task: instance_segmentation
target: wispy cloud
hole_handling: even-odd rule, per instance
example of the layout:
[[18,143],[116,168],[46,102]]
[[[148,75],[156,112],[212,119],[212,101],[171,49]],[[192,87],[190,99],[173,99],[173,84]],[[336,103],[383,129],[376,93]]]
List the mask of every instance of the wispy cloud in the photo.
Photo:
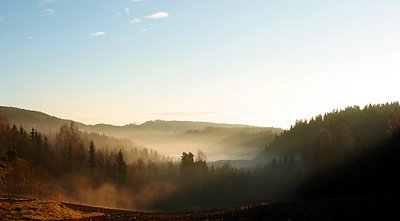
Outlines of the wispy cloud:
[[97,37],[107,35],[107,33],[105,32],[95,32],[88,34],[93,37]]
[[130,1],[136,3],[142,1],[140,0],[132,0]]
[[44,4],[51,3],[59,1],[60,0],[41,0],[41,2],[39,3]]
[[29,35],[24,37],[26,38],[24,39],[29,39],[27,40],[33,39],[33,36]]
[[140,32],[147,32],[149,30],[145,28],[143,29],[141,29]]
[[46,9],[42,12],[41,16],[49,16],[55,13],[55,10],[53,9]]
[[130,24],[134,24],[141,23],[141,20],[138,18],[133,18],[130,22]]
[[124,13],[127,15],[130,15],[130,8],[128,7],[124,9]]
[[169,13],[165,12],[157,12],[146,16],[145,17],[149,19],[160,19],[169,17]]
[[42,7],[45,7],[53,3],[60,1],[61,0],[40,0],[38,4]]

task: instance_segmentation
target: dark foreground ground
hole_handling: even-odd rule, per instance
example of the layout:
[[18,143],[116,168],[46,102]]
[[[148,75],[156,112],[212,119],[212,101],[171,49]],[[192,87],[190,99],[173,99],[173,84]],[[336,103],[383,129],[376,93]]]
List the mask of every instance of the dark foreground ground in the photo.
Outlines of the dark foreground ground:
[[83,220],[396,220],[400,220],[400,200],[391,198],[359,198],[357,199],[337,199],[274,203],[270,203],[247,205],[236,207],[194,211],[170,213],[152,212],[144,212],[128,211],[91,207],[79,205],[66,204],[68,207],[85,212],[97,212],[105,214],[99,217],[82,219]]
[[400,200],[397,198],[384,198],[380,197],[366,198],[338,199],[314,200],[305,201],[269,203],[246,205],[238,207],[233,207],[194,211],[180,212],[148,212],[130,211],[87,206],[53,201],[33,199],[34,198],[3,196],[0,195],[0,220],[91,220],[95,221],[100,220],[179,220],[177,221],[189,220],[297,220],[400,220]]

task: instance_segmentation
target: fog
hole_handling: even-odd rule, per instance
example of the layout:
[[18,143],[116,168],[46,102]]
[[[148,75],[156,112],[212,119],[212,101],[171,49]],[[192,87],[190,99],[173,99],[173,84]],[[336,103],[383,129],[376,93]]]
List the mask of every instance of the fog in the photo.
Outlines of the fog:
[[175,158],[179,157],[182,152],[202,150],[207,154],[209,160],[214,161],[221,160],[244,159],[253,158],[263,150],[265,146],[271,142],[275,136],[282,131],[276,128],[265,128],[236,125],[216,124],[196,122],[154,121],[146,124],[121,127],[107,126],[82,127],[82,130],[91,132],[102,133],[115,137],[125,139],[129,139],[134,145],[155,150],[161,154]]
[[[8,157],[4,162],[2,178],[7,185],[0,190],[5,193],[17,194],[56,199],[73,203],[115,208],[149,210],[179,210],[208,208],[210,206],[227,206],[266,200],[285,199],[291,197],[291,190],[286,189],[289,180],[294,179],[284,176],[285,185],[280,182],[282,175],[266,180],[262,178],[267,174],[272,174],[283,168],[290,167],[284,174],[293,174],[294,162],[289,166],[288,160],[276,167],[267,164],[257,169],[248,166],[246,170],[238,169],[233,166],[237,159],[248,158],[252,156],[221,154],[213,159],[228,159],[232,160],[221,164],[210,164],[207,153],[199,149],[208,143],[222,140],[226,137],[216,139],[214,133],[212,139],[207,140],[205,134],[200,139],[194,136],[199,143],[190,144],[189,140],[194,138],[184,138],[182,142],[177,141],[177,137],[169,138],[165,146],[174,144],[178,147],[169,151],[178,151],[173,158],[165,156],[149,148],[135,146],[127,141],[103,135],[81,131],[75,123],[71,122],[62,126],[52,135],[46,135],[35,129],[29,132],[10,125],[6,119],[2,123],[1,155]],[[245,134],[240,131],[247,138],[238,140],[248,140],[260,134]],[[8,150],[3,147],[13,143],[17,145],[15,150]],[[211,153],[221,153],[222,148]],[[217,193],[223,198],[215,198]],[[177,135],[185,137],[186,133]],[[240,153],[232,151],[233,154]]]
[[138,188],[133,188],[126,186],[113,183],[112,182],[99,184],[99,185],[94,184],[91,180],[86,177],[80,176],[70,176],[64,178],[64,182],[69,186],[68,198],[66,200],[71,203],[75,203],[96,206],[112,208],[129,209],[129,210],[136,209],[149,209],[148,207],[153,202],[158,200],[175,191],[175,187],[170,184],[161,182],[157,183],[151,183],[145,186]]
[[[190,123],[185,123],[185,128],[171,130],[171,125],[154,130],[154,125],[141,128],[137,125],[130,129],[115,127],[100,134],[72,122],[62,125],[58,130],[51,133],[42,133],[39,128],[26,130],[11,124],[7,118],[0,116],[0,174],[1,178],[0,193],[34,196],[84,204],[116,208],[158,211],[168,211],[203,209],[266,202],[299,200],[321,198],[388,196],[399,194],[397,172],[400,168],[398,162],[400,139],[400,105],[396,103],[377,105],[370,105],[362,109],[356,106],[318,116],[309,120],[297,121],[290,129],[278,134],[271,128],[234,127],[220,126],[206,127],[189,130]],[[119,134],[119,139],[106,134]],[[159,152],[154,149],[167,152],[168,156]],[[134,144],[130,139],[136,139]]]

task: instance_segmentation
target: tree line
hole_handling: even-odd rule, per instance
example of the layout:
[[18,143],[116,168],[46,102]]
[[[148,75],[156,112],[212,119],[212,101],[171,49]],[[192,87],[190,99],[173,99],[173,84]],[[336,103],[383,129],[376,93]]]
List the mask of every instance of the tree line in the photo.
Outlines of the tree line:
[[[235,169],[227,164],[217,168],[208,166],[205,152],[183,152],[179,160],[165,158],[150,150],[136,148],[126,149],[120,146],[113,149],[107,148],[99,148],[100,144],[90,139],[96,136],[80,132],[74,123],[63,125],[55,136],[50,139],[35,129],[29,131],[9,125],[6,119],[0,117],[0,152],[3,159],[2,164],[10,164],[14,160],[14,173],[0,172],[8,186],[0,187],[1,191],[11,193],[30,193],[45,189],[47,195],[60,193],[82,200],[95,199],[105,193],[98,191],[104,189],[116,196],[116,202],[113,206],[163,210],[192,209],[235,205],[268,201],[300,199],[312,197],[332,197],[386,195],[390,193],[398,193],[397,173],[400,169],[397,160],[400,153],[400,106],[398,102],[369,106],[362,108],[355,106],[316,116],[309,120],[299,120],[288,130],[277,136],[254,161],[260,164],[252,169]],[[82,199],[82,190],[89,190],[90,194],[87,198]],[[90,204],[98,201],[82,201]]]
[[[152,150],[135,148],[126,148],[119,146],[112,148],[98,148],[96,142],[90,138],[112,139],[98,135],[81,132],[73,122],[62,125],[57,133],[50,138],[34,128],[29,131],[15,125],[10,126],[9,122],[4,117],[0,117],[0,164],[10,167],[10,171],[0,171],[0,175],[6,185],[0,186],[0,191],[4,193],[51,197],[55,196],[80,201],[83,190],[97,191],[110,184],[117,193],[115,197],[120,199],[122,194],[132,199],[123,201],[112,206],[125,207],[134,201],[135,207],[141,207],[146,209],[159,207],[168,208],[163,203],[167,201],[182,208],[198,204],[194,202],[188,205],[174,204],[173,196],[182,194],[191,199],[196,199],[198,193],[203,193],[214,186],[222,187],[221,180],[237,176],[240,172],[227,165],[220,168],[208,167],[205,153],[198,151],[196,155],[191,152],[184,152],[179,160],[164,157]],[[96,199],[96,194],[91,194],[82,203],[97,203],[89,198]],[[150,188],[154,193],[150,196],[146,195]],[[111,206],[105,202],[104,206]]]

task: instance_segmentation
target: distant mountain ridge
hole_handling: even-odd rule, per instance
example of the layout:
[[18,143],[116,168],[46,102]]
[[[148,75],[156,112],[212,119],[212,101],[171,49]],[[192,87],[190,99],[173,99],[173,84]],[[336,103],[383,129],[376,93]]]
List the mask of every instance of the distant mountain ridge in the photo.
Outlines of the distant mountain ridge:
[[[18,108],[14,107],[10,107],[0,106],[0,114],[5,117],[10,121],[10,124],[14,124],[18,127],[21,126],[27,129],[34,127],[45,133],[50,133],[58,130],[63,124],[72,122],[71,120],[63,119],[41,112],[37,111]],[[74,121],[77,125],[80,129],[84,124]]]
[[[99,130],[122,129],[130,128],[131,129],[147,129],[163,131],[171,131],[182,132],[190,130],[202,130],[208,127],[233,128],[264,128],[250,125],[238,124],[219,123],[196,121],[180,121],[174,120],[170,121],[162,120],[155,120],[147,121],[141,124],[129,124],[120,126],[102,123],[91,125],[82,123],[77,121],[59,118],[40,111],[31,110],[14,107],[0,106],[0,114],[10,120],[12,124],[19,126],[29,124],[38,127],[44,124],[40,122],[46,122],[45,124],[57,125],[57,130],[62,125],[71,121],[78,125],[78,127],[84,130],[91,128]],[[41,129],[45,130],[53,127],[45,126]]]
[[[135,146],[149,147],[158,151],[166,155],[173,155],[177,157],[183,152],[203,150],[210,156],[221,155],[242,156],[246,158],[257,155],[264,147],[272,141],[275,136],[283,131],[282,129],[270,127],[259,127],[247,125],[189,121],[175,121],[153,120],[138,125],[134,124],[128,124],[123,126],[119,126],[104,124],[89,125],[74,121],[80,130],[87,132],[92,132],[106,135],[121,139],[128,139],[133,142]],[[34,128],[45,134],[53,134],[57,133],[63,124],[69,124],[72,120],[63,119],[37,111],[27,110],[14,107],[8,107],[0,106],[0,114],[7,118],[11,124],[15,124],[17,127],[21,126],[27,129]]]

